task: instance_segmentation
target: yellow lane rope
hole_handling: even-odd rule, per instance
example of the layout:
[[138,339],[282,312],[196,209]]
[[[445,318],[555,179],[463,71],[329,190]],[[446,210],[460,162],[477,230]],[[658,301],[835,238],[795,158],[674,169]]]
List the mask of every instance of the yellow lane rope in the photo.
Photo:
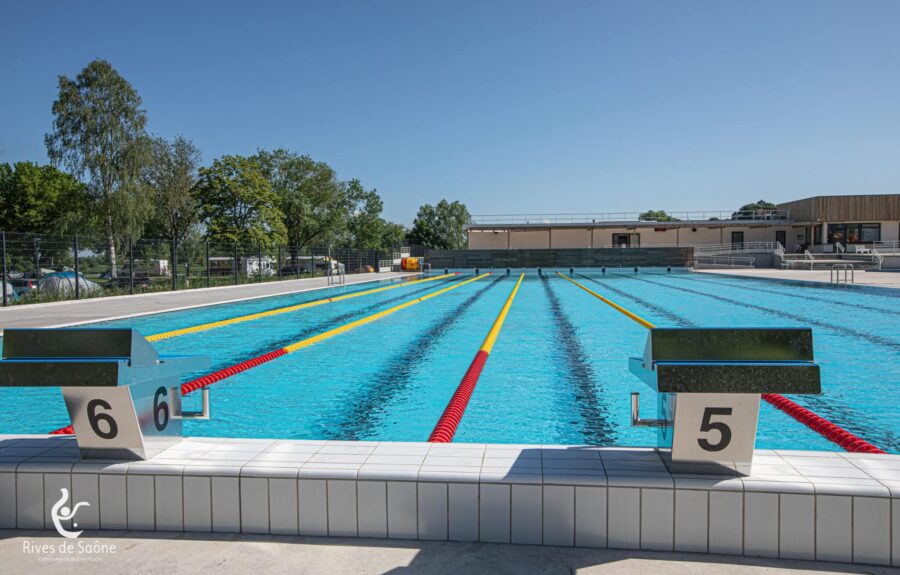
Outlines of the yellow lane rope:
[[656,327],[655,325],[630,311],[618,304],[608,299],[569,277],[559,272],[555,272],[561,277],[567,280],[600,300],[649,330]]
[[355,328],[378,320],[394,313],[443,294],[488,276],[489,272],[459,283],[457,283],[415,299],[407,301],[382,311],[338,327],[287,346],[283,348],[286,353],[291,353],[298,350],[320,342]]
[[383,287],[360,291],[333,297],[303,303],[252,314],[232,318],[150,335],[145,338],[149,341],[154,342],[184,335],[191,334],[245,322],[310,308],[331,303],[404,287],[409,285],[429,282],[454,276],[456,274],[447,274],[430,278],[413,280]]
[[521,284],[526,274],[522,273],[519,278],[487,335],[479,349],[489,354],[499,334],[504,323],[509,310],[512,305]]

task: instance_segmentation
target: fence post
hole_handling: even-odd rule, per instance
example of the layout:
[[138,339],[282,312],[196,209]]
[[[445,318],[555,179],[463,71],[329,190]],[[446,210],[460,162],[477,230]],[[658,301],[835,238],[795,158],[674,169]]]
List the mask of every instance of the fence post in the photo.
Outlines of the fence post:
[[177,238],[173,235],[172,242],[172,290],[175,291],[177,290],[177,270],[178,266],[177,259]]
[[283,279],[282,268],[282,262],[283,246],[279,245],[278,247],[277,264],[278,272],[278,276],[279,280]]
[[78,237],[76,233],[73,240],[74,260],[75,284],[75,298],[76,300],[80,299],[80,282],[79,269],[78,246]]
[[238,247],[236,243],[234,245],[233,270],[233,279],[234,285],[239,285],[239,276]]
[[134,264],[133,241],[133,236],[129,235],[128,239],[129,259],[129,267],[130,289],[130,294],[134,294]]
[[298,260],[299,256],[299,249],[295,248],[297,255],[294,259],[293,262],[295,270],[295,273],[296,279],[300,279],[300,264]]
[[210,266],[209,245],[209,241],[206,237],[205,244],[206,271],[207,287],[211,287],[211,277]]
[[261,244],[262,243],[258,242],[258,260],[257,264],[258,270],[257,269],[258,274],[258,278],[257,283],[262,282],[262,275],[263,271],[262,260],[262,253]]
[[6,231],[0,233],[1,237],[0,238],[0,256],[2,256],[2,282],[3,286],[2,303],[4,307],[8,305],[8,299],[7,288],[8,284],[7,269],[6,237]]

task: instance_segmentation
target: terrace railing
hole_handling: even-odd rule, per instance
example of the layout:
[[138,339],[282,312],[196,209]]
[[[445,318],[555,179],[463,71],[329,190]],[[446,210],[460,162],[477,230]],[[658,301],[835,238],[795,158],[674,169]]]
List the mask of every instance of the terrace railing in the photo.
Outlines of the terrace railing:
[[707,255],[733,253],[784,253],[784,249],[780,242],[740,242],[738,243],[710,244],[699,245],[694,247],[695,254],[703,254]]
[[745,211],[689,211],[665,212],[669,219],[659,220],[643,216],[647,212],[563,213],[550,214],[542,213],[504,214],[489,214],[473,215],[470,222],[474,225],[494,225],[584,224],[597,223],[622,222],[658,222],[663,223],[675,221],[732,221],[736,220],[751,221],[790,220],[790,210],[764,209]]

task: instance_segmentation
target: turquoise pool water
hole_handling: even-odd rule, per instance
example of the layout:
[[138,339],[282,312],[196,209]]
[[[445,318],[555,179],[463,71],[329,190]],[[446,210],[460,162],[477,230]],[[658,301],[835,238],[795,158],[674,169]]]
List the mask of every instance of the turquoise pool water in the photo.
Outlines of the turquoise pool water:
[[[419,441],[426,440],[512,288],[518,273],[497,273],[318,344],[239,374],[211,386],[212,420],[186,423],[186,434],[214,436]],[[630,391],[640,391],[649,413],[654,394],[628,371],[627,357],[640,355],[647,335],[643,328],[561,278],[528,271],[456,435],[455,441],[521,443],[585,443],[609,445],[654,445],[654,430],[630,427]],[[899,453],[900,379],[900,293],[888,290],[835,288],[660,270],[582,270],[575,279],[660,326],[706,327],[805,326],[813,328],[816,358],[822,367],[822,396],[796,396],[792,399],[886,450]],[[471,277],[471,270],[462,275],[158,342],[159,352],[211,355],[214,371]],[[96,325],[129,326],[150,334],[374,287],[365,284],[110,322]],[[59,390],[0,389],[0,433],[43,433],[69,423]],[[835,445],[763,402],[757,444],[759,448],[836,449]],[[199,392],[187,397],[187,407],[197,407]]]

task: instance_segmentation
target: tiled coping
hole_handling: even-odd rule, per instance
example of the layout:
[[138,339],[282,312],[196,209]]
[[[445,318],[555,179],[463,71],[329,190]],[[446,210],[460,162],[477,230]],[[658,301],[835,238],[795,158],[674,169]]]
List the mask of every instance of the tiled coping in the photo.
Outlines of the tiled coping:
[[649,448],[604,448],[558,445],[453,444],[188,438],[153,459],[139,462],[81,461],[73,438],[33,436],[0,436],[0,528],[53,529],[49,508],[60,498],[60,488],[70,488],[73,502],[88,501],[76,514],[77,529],[109,529],[375,537],[403,539],[474,541],[694,552],[900,565],[900,456],[801,451],[756,451],[752,477],[736,478],[669,473],[657,453]]

